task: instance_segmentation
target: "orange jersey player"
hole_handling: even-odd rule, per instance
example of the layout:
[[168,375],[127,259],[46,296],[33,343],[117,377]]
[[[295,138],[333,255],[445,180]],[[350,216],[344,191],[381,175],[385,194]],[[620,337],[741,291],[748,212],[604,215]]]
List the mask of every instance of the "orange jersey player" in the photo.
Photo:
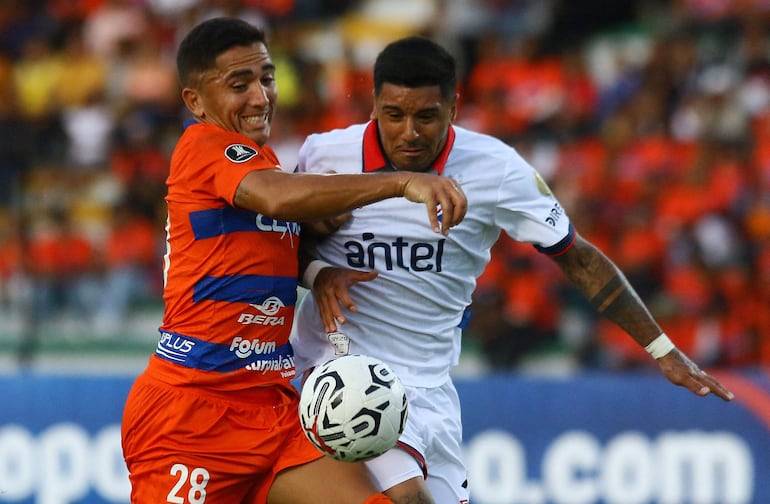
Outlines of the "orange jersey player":
[[[292,349],[287,341],[294,313],[298,272],[299,227],[296,222],[330,217],[382,199],[400,197],[424,204],[433,229],[444,234],[463,218],[468,204],[463,193],[450,180],[428,174],[404,173],[357,175],[294,174],[283,171],[267,143],[277,100],[275,71],[262,30],[233,18],[214,18],[197,25],[183,40],[176,57],[184,101],[196,122],[186,128],[172,156],[168,187],[167,250],[164,267],[164,316],[156,351],[128,394],[122,422],[123,455],[129,471],[132,503],[249,504],[384,504],[392,501],[375,489],[363,464],[340,462],[321,455],[302,434],[298,417],[298,394],[290,382],[295,373]],[[443,213],[439,224],[437,205]]]
[[257,145],[247,137],[207,124],[194,124],[185,131],[172,158],[168,187],[168,251],[166,257],[164,298],[166,309],[156,356],[162,359],[192,369],[197,382],[229,390],[254,387],[255,370],[261,385],[275,384],[286,388],[294,374],[293,360],[287,339],[297,295],[297,253],[299,226],[293,222],[287,222],[234,206],[233,199],[240,181],[252,170],[275,169],[279,162],[270,147]]

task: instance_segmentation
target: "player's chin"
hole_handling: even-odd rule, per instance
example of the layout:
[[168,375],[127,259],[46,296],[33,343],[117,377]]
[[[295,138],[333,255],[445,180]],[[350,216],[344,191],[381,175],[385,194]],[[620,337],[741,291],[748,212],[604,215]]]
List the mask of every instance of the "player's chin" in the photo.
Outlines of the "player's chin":
[[265,144],[269,141],[270,131],[269,125],[261,128],[255,129],[250,129],[240,132],[245,135],[251,139],[260,146]]
[[425,156],[409,155],[404,155],[402,154],[397,157],[394,157],[393,162],[396,167],[401,171],[424,172],[429,168],[431,164],[430,159]]

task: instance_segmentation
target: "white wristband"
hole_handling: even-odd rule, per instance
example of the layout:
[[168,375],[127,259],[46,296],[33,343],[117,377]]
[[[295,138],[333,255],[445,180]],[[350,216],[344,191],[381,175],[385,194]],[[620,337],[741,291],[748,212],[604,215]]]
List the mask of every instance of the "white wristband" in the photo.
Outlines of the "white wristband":
[[645,349],[653,358],[658,359],[666,355],[676,347],[665,333],[663,333],[653,340],[651,343],[644,347]]
[[316,278],[318,274],[321,270],[329,267],[333,267],[332,265],[324,261],[317,259],[311,261],[305,270],[303,276],[302,282],[303,286],[308,289],[312,289]]

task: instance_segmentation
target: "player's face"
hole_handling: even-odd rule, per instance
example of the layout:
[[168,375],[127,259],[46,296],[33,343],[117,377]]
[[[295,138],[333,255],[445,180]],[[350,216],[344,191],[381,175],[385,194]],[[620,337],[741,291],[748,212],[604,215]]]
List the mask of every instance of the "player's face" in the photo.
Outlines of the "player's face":
[[425,171],[430,168],[445,144],[449,126],[455,118],[457,109],[457,96],[448,99],[443,97],[438,86],[429,86],[410,88],[389,83],[385,83],[374,99],[374,109],[371,117],[378,121],[379,135],[384,152],[395,168],[408,171]]
[[201,122],[214,124],[228,130],[240,133],[252,139],[259,145],[264,145],[269,139],[271,123],[277,104],[277,88],[275,80],[275,67],[264,44],[256,43],[249,46],[234,46],[217,57],[215,67],[203,73],[194,89],[186,88],[183,92],[183,97],[188,107]]

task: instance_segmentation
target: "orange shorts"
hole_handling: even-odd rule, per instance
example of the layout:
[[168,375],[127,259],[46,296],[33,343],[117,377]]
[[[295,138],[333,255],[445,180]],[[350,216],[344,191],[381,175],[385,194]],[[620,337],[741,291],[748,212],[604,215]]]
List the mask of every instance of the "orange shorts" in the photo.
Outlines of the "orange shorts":
[[322,456],[305,437],[300,428],[297,411],[297,393],[277,387],[224,393],[187,387],[174,387],[144,374],[136,380],[129,394],[123,415],[122,432],[123,453],[130,475],[132,503],[164,502],[197,504],[210,503],[264,503],[276,474],[283,469],[316,460]]

